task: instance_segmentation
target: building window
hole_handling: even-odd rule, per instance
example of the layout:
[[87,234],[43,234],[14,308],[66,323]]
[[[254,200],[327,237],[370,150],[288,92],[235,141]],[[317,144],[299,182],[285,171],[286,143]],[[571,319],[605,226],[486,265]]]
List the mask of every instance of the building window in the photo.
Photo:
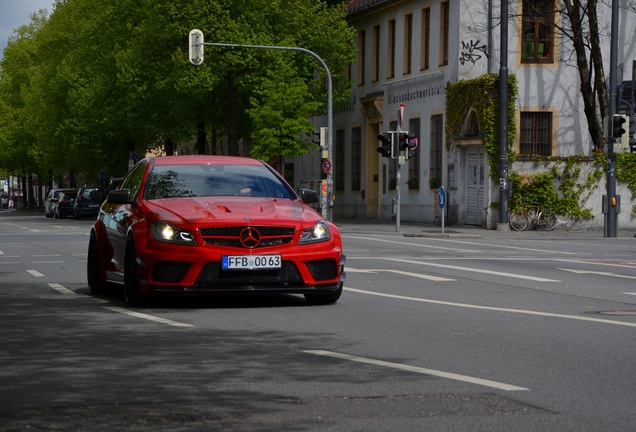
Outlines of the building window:
[[554,0],[524,0],[522,8],[522,62],[553,62],[554,40],[555,9]]
[[430,67],[430,8],[426,8],[422,10],[422,25],[420,49],[420,70],[428,70]]
[[444,66],[448,65],[449,55],[449,1],[441,2],[440,27],[440,57],[439,62],[440,66]]
[[365,66],[366,62],[365,53],[366,46],[365,39],[366,35],[364,30],[359,32],[358,39],[358,85],[364,85],[365,81]]
[[412,52],[413,20],[413,14],[407,14],[404,19],[404,65],[403,74],[411,74],[412,56]]
[[[419,144],[415,151],[415,156],[408,159],[408,175],[407,182],[410,189],[420,189],[420,174],[421,170],[420,153],[420,148]],[[409,119],[409,134],[414,134],[418,136],[418,141],[421,139],[420,134],[420,118]]]
[[471,111],[467,120],[465,128],[465,137],[469,138],[470,137],[479,137],[480,132],[477,115],[475,111]]
[[344,190],[344,161],[345,139],[345,131],[342,129],[336,130],[335,137],[335,167],[335,180],[334,178],[335,185],[335,189],[340,191]]
[[380,26],[376,25],[373,29],[373,72],[372,81],[376,83],[379,79],[379,74],[380,52]]
[[520,137],[519,154],[550,156],[552,155],[552,112],[521,112],[520,117]]
[[442,183],[442,167],[443,145],[443,115],[441,114],[431,116],[430,134],[429,179],[429,185],[433,188],[439,187]]
[[361,127],[352,128],[351,141],[351,191],[359,191],[361,188],[361,176],[362,158],[361,156],[362,152]]
[[387,75],[387,79],[391,79],[395,77],[395,60],[396,52],[395,54],[396,34],[396,24],[395,20],[390,20],[388,23],[388,50]]

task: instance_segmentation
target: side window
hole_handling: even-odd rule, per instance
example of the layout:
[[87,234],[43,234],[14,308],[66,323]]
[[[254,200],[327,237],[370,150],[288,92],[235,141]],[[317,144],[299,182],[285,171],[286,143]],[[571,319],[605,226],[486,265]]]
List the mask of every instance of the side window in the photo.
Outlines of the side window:
[[137,198],[139,191],[141,187],[141,183],[147,166],[147,161],[143,161],[138,164],[133,169],[125,178],[122,185],[122,189],[129,189],[131,199],[134,200]]

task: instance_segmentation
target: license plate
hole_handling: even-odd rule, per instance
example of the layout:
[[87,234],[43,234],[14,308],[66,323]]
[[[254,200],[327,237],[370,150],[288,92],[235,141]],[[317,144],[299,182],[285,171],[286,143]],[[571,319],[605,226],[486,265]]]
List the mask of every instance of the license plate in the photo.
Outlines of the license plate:
[[228,270],[246,270],[269,269],[276,269],[281,268],[281,255],[236,255],[234,256],[222,256],[222,268]]

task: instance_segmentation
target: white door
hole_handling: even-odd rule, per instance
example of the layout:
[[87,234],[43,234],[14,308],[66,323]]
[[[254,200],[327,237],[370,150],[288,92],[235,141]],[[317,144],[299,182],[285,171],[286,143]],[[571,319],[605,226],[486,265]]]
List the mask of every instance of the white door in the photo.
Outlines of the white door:
[[476,147],[474,148],[468,148],[466,152],[466,208],[465,223],[473,225],[483,225],[484,217],[484,194],[485,172],[485,166],[484,151],[483,147]]

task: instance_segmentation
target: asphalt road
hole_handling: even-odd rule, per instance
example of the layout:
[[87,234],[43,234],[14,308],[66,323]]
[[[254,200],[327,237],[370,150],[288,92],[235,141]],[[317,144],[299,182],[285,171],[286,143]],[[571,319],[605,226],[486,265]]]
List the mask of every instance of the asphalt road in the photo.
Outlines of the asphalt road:
[[334,306],[309,307],[301,296],[241,297],[165,301],[152,308],[129,309],[116,288],[108,296],[92,297],[85,282],[86,252],[91,221],[55,220],[37,216],[1,213],[0,224],[0,430],[269,431],[634,431],[636,418],[636,348],[636,238],[605,239],[594,235],[579,236],[539,233],[471,235],[463,231],[453,237],[409,236],[360,224],[342,226],[347,262],[347,284],[341,300]]

